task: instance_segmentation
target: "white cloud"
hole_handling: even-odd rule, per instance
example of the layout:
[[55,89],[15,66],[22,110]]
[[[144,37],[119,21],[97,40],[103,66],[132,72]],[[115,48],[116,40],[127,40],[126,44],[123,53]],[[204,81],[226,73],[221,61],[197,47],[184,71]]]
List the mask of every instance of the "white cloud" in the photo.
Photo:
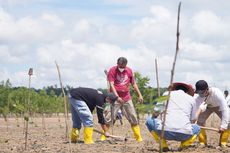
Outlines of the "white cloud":
[[217,35],[223,32],[221,31],[224,30],[228,30],[225,28],[227,28],[222,19],[215,14],[209,11],[201,11],[194,15],[193,19],[192,17],[193,25],[192,29],[193,28],[199,33],[203,35],[209,36],[212,35]]
[[171,16],[170,12],[165,8],[161,6],[153,5],[155,6],[151,6],[150,10],[153,15],[160,21],[161,20],[168,20]]
[[210,44],[205,44],[200,42],[192,41],[194,42],[189,41],[191,42],[185,42],[184,46],[183,44],[183,49],[182,51],[181,49],[182,55],[184,51],[186,55],[185,56],[191,60],[206,61],[216,61],[221,60],[222,56],[219,52],[219,50]]
[[[21,3],[14,1],[7,1],[11,8],[11,12],[6,9],[0,10],[0,57],[1,59],[0,64],[4,66],[1,70],[0,81],[9,78],[15,86],[20,85],[27,86],[28,82],[26,69],[33,66],[35,73],[32,79],[32,86],[41,88],[48,85],[59,84],[55,65],[54,61],[56,60],[60,66],[61,71],[64,84],[68,84],[74,86],[106,87],[106,82],[103,71],[116,64],[117,57],[126,56],[128,60],[128,65],[145,76],[149,76],[151,86],[156,86],[155,75],[155,58],[158,59],[158,69],[161,86],[168,86],[170,77],[170,72],[175,52],[176,34],[176,20],[177,6],[174,1],[157,2],[143,1],[126,1],[124,5],[118,1],[101,1],[95,10],[86,6],[78,10],[78,8],[69,8],[64,5],[59,8],[55,8],[51,1],[41,0],[31,2],[25,0]],[[180,49],[177,61],[175,76],[174,81],[185,81],[193,84],[199,79],[206,79],[211,85],[215,85],[222,88],[226,86],[230,87],[229,75],[225,73],[230,65],[229,60],[230,56],[229,49],[230,33],[228,29],[230,25],[229,14],[224,11],[223,15],[219,10],[229,5],[229,3],[216,7],[216,2],[212,1],[202,2],[202,8],[199,1],[188,1],[182,3],[180,35]],[[20,9],[16,9],[16,6],[22,5],[34,7],[39,3],[42,11],[20,13]],[[100,9],[100,5],[106,6],[110,8],[106,13],[102,13]],[[12,64],[16,65],[12,69]]]
[[79,21],[78,21],[75,26],[74,28],[74,32],[78,33],[82,33],[89,32],[90,28],[90,24],[87,20],[83,19]]

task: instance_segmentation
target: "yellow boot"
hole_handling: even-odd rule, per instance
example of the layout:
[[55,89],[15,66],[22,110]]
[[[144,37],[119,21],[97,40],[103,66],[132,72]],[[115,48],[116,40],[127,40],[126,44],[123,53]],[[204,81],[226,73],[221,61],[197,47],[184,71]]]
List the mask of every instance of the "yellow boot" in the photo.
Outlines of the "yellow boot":
[[92,140],[93,131],[93,127],[85,127],[84,130],[84,143],[86,144],[90,144],[94,143],[93,138]]
[[195,141],[197,137],[196,133],[195,135],[194,135],[187,140],[181,142],[180,148],[183,149],[188,147],[192,145]]
[[105,141],[106,140],[106,136],[104,135],[104,130],[102,130],[102,132],[103,134],[101,134],[100,139],[101,141]]
[[71,142],[76,143],[79,138],[79,129],[75,128],[72,128],[71,135],[70,133]]
[[139,125],[134,125],[136,126],[132,126],[132,131],[133,129],[134,136],[138,142],[139,142],[143,141],[140,133],[140,129]]
[[[162,150],[165,151],[169,151],[169,149],[167,143],[165,139],[163,139],[162,142]],[[159,143],[160,139],[160,138],[156,132],[152,131],[151,133],[156,142]]]
[[220,134],[220,141],[219,145],[222,147],[227,147],[228,139],[230,131],[230,130],[225,130],[224,132]]
[[207,138],[206,133],[204,129],[201,129],[200,132],[199,137],[199,141],[200,145],[207,145]]

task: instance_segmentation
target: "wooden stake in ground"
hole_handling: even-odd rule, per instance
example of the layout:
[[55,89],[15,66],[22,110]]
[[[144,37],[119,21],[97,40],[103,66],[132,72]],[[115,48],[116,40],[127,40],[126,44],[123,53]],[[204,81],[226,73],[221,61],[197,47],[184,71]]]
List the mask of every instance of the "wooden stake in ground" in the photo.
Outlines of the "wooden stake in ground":
[[[113,131],[114,117],[114,103],[113,101],[110,105],[111,120],[111,125],[110,123],[111,128],[111,132],[113,135]],[[108,79],[108,74],[107,70],[104,70],[105,76],[106,74],[107,86],[107,91],[110,92],[110,83]]]
[[62,91],[64,102],[64,114],[65,118],[66,130],[66,141],[70,142],[69,143],[69,148],[68,148],[70,153],[71,152],[72,152],[70,144],[71,144],[71,141],[69,135],[69,131],[68,120],[68,116],[67,112],[68,113],[67,109],[67,105],[66,96],[63,86],[61,78],[61,75],[59,67],[56,61],[55,62],[57,68],[59,79],[60,84]]
[[158,97],[160,97],[160,92],[159,81],[158,72],[157,59],[155,59],[155,63],[156,77],[157,85],[158,93]]
[[66,96],[63,86],[61,78],[60,70],[58,65],[56,61],[55,62],[57,68],[59,79],[60,84],[62,91],[63,96],[64,98],[63,97],[64,101],[64,114],[65,118],[66,130],[66,137],[68,141],[69,135],[68,136],[69,131],[68,129],[69,129],[67,118],[67,111],[68,113],[67,109],[67,105]]
[[30,68],[28,73],[29,77],[28,93],[28,97],[27,106],[26,115],[25,113],[24,120],[26,121],[25,132],[25,151],[27,149],[27,145],[28,133],[28,126],[29,116],[29,112],[30,98],[30,89],[31,81],[31,77],[33,74],[33,70],[34,69]]
[[[179,35],[180,35],[179,31],[179,27],[180,13],[181,3],[180,1],[178,8],[177,26],[177,31],[176,35],[177,39],[176,44],[176,50],[175,54],[172,68],[171,73],[170,86],[172,85],[173,81],[174,74],[176,62],[177,57],[179,50]],[[160,139],[159,143],[160,142],[159,147],[160,149],[159,148],[160,153],[161,153],[163,148],[162,147],[161,148],[164,135],[164,131],[166,118],[167,111],[169,100],[170,98],[169,98],[166,103],[164,115],[163,113],[163,120],[161,134]],[[168,97],[170,97],[171,91],[172,90],[169,90],[168,95]]]
[[43,135],[44,133],[46,128],[45,123],[45,119],[44,115],[45,117],[43,110],[45,110],[44,105],[43,103],[42,106],[43,109],[41,113],[42,113],[42,123]]

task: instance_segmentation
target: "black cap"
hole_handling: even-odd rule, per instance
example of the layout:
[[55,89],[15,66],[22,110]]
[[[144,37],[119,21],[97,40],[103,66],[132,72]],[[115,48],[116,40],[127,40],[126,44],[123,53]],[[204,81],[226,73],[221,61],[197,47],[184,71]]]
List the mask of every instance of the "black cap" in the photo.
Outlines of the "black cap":
[[208,85],[206,81],[204,80],[200,80],[198,81],[197,81],[195,85],[196,87],[196,92],[200,91],[205,90],[208,88]]
[[118,95],[117,97],[114,93],[106,93],[106,97],[110,97],[108,98],[113,102],[114,102],[118,99]]

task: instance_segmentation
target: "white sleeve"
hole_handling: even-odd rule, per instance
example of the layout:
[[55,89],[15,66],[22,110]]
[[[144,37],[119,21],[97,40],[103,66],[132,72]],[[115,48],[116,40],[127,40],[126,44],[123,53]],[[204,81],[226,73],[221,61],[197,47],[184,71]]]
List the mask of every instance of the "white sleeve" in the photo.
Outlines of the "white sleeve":
[[226,100],[229,107],[230,103],[230,96],[227,96]]
[[[192,105],[191,119],[192,120],[196,119],[196,117],[197,105],[195,101],[195,98],[194,101]],[[199,107],[198,106],[198,108],[199,108]]]
[[192,110],[191,119],[192,120],[196,119],[196,112],[198,111],[199,107],[203,101],[203,99],[197,96],[192,97],[194,98],[194,102]]
[[226,129],[227,129],[228,125],[229,113],[229,109],[227,103],[227,102],[224,97],[224,96],[220,90],[219,89],[216,93],[216,95],[218,99],[217,99],[220,105],[220,110],[222,114],[221,126],[219,127]]

